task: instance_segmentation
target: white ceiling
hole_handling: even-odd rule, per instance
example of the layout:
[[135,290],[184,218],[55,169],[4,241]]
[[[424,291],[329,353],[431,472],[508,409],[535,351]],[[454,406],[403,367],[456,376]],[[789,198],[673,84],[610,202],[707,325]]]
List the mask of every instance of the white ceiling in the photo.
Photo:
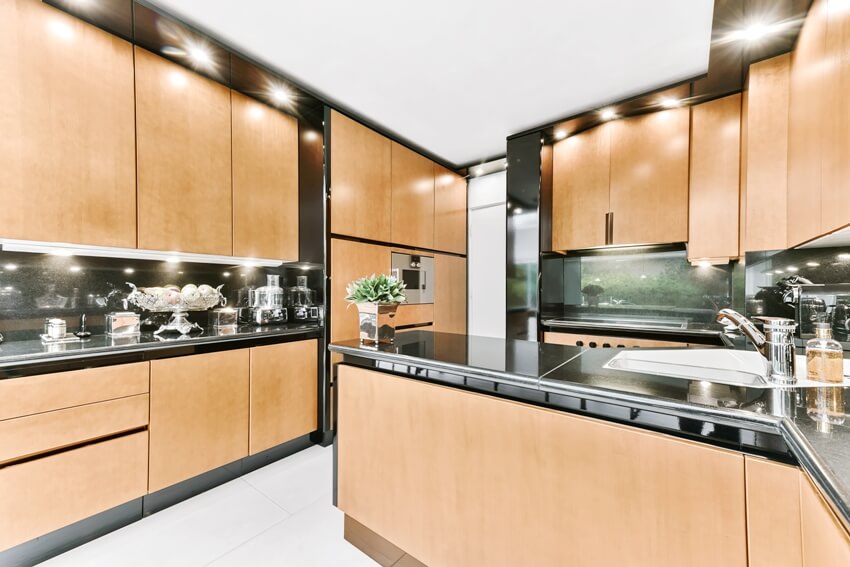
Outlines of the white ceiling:
[[296,79],[317,92],[456,165],[505,154],[505,137],[530,127],[704,73],[707,69],[714,0],[433,0],[417,3],[394,0],[290,0],[282,2],[263,0],[154,0],[155,4],[211,32],[229,44]]

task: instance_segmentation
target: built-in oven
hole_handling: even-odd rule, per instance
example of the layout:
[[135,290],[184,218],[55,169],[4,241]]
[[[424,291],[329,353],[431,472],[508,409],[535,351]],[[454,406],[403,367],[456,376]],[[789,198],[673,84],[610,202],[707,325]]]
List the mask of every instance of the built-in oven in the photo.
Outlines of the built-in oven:
[[392,274],[406,284],[405,292],[408,304],[425,304],[434,302],[434,258],[429,256],[415,255],[393,252],[391,259]]

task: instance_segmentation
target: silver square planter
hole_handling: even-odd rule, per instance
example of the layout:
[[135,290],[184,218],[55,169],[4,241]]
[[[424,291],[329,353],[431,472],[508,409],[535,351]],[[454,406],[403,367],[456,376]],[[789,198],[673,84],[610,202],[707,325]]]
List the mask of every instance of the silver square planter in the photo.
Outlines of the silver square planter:
[[359,334],[361,343],[384,343],[391,344],[394,342],[395,330],[395,316],[399,303],[358,303],[357,306],[359,314]]

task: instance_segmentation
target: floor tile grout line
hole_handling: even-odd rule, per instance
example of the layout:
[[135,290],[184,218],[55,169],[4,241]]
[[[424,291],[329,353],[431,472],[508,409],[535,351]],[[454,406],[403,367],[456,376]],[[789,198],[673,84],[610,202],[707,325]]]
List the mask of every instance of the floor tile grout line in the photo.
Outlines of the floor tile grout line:
[[283,518],[238,544],[236,546],[229,549],[219,556],[209,562],[204,564],[203,567],[208,567],[252,541],[274,528],[290,520],[295,517],[295,514],[291,514],[284,518]]

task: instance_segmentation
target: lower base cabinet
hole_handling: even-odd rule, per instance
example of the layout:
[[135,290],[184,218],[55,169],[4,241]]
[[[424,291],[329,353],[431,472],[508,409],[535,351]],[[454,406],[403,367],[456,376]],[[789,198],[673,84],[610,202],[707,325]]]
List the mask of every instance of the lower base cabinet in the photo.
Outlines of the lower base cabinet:
[[747,565],[744,474],[744,457],[739,453],[579,416],[344,365],[338,369],[338,505],[343,512],[425,564],[444,566],[533,566],[742,567]]
[[800,483],[800,501],[802,536],[803,562],[804,567],[826,567],[850,565],[850,535],[843,527],[810,479],[803,477]]
[[318,426],[318,340],[310,340],[250,348],[250,430],[249,453],[254,454],[315,431]]
[[249,405],[249,349],[226,351],[151,361],[150,412],[150,461],[149,492],[156,491],[247,456],[248,452]]
[[75,449],[5,467],[0,469],[0,550],[6,549],[143,496],[147,489],[148,451],[148,432],[139,432],[88,445]]

